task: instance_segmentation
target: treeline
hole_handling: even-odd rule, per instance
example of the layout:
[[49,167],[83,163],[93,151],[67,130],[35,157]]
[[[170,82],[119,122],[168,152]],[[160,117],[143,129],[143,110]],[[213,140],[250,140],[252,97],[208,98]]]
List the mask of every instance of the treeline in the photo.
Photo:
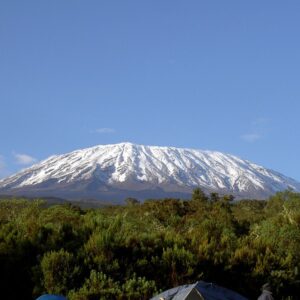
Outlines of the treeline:
[[273,287],[275,299],[299,299],[300,289],[300,194],[288,191],[278,193],[266,201],[245,200],[234,203],[231,195],[221,197],[217,194],[205,195],[200,189],[196,189],[190,201],[171,199],[148,201],[141,204],[134,199],[128,199],[127,205],[85,210],[73,205],[59,205],[47,207],[43,201],[9,200],[0,201],[0,293],[8,299],[32,299],[44,293],[52,293],[66,295],[70,300],[97,299],[149,299],[152,295],[175,286],[202,280],[215,283],[239,292],[250,299],[256,299],[260,292],[260,285],[269,281]]

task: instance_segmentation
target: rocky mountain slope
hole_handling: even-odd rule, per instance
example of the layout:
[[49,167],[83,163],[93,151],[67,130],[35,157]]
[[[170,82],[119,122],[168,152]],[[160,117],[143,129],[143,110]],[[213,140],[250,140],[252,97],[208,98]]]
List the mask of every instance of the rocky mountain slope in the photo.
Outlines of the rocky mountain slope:
[[0,193],[5,194],[36,196],[50,196],[63,197],[69,199],[84,199],[123,200],[127,197],[136,197],[140,199],[155,197],[188,197],[194,187],[200,187],[207,192],[231,193],[238,197],[257,198],[264,198],[275,192],[289,188],[300,191],[300,183],[279,173],[231,155],[219,152],[169,147],[145,146],[126,143],[109,145],[101,145],[61,155],[55,155],[20,172],[7,178],[0,180]]

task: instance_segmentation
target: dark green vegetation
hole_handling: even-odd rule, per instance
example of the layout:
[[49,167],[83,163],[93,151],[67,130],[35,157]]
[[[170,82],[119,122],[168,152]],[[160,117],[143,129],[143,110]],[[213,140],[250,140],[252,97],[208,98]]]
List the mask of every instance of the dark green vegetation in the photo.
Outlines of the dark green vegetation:
[[180,284],[192,282],[199,280],[210,281],[225,287],[232,288],[252,300],[258,296],[260,286],[268,280],[273,286],[276,299],[299,299],[300,291],[300,195],[289,191],[278,193],[266,201],[241,201],[233,204],[231,196],[220,197],[216,194],[212,194],[208,197],[199,190],[195,190],[191,201],[168,199],[157,201],[150,201],[140,204],[133,199],[129,199],[126,206],[105,207],[100,209],[83,210],[77,206],[66,204],[46,207],[43,201],[9,200],[0,200],[0,295],[9,295],[6,299],[32,299],[36,296],[46,292],[68,295],[68,299],[149,299],[153,294]]

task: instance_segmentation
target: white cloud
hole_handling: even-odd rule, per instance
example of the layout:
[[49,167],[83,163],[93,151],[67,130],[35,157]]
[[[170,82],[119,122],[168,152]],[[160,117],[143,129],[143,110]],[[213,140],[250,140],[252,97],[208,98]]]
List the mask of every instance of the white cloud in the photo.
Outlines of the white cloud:
[[112,128],[99,128],[94,131],[95,132],[101,134],[111,134],[116,132],[116,130]]
[[250,134],[245,134],[241,136],[242,139],[247,142],[251,143],[255,142],[263,137],[259,134],[255,133],[248,133]]
[[37,161],[37,159],[29,155],[25,154],[14,153],[15,161],[17,164],[24,165],[28,165],[32,164]]
[[268,133],[269,129],[268,129],[270,121],[270,119],[265,117],[261,117],[254,119],[250,124],[249,133],[246,133],[240,136],[240,138],[246,142],[251,143],[253,143],[264,138]]

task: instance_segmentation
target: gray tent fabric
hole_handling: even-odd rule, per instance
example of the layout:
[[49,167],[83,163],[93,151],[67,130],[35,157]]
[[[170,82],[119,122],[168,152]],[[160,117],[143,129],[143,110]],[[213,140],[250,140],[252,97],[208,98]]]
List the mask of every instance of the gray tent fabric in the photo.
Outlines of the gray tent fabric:
[[64,297],[59,295],[45,294],[41,296],[36,299],[37,300],[68,300]]
[[[196,283],[188,285],[183,285],[166,291],[150,299],[151,300],[162,300],[160,299],[169,300],[203,300],[201,299],[208,300],[248,300],[245,297],[231,290],[209,283],[201,281],[196,282]],[[194,292],[198,290],[198,295]]]
[[182,290],[176,294],[173,298],[175,300],[179,300],[183,299],[190,300],[204,300],[204,299],[201,294],[199,290],[192,286],[192,287],[187,288]]

